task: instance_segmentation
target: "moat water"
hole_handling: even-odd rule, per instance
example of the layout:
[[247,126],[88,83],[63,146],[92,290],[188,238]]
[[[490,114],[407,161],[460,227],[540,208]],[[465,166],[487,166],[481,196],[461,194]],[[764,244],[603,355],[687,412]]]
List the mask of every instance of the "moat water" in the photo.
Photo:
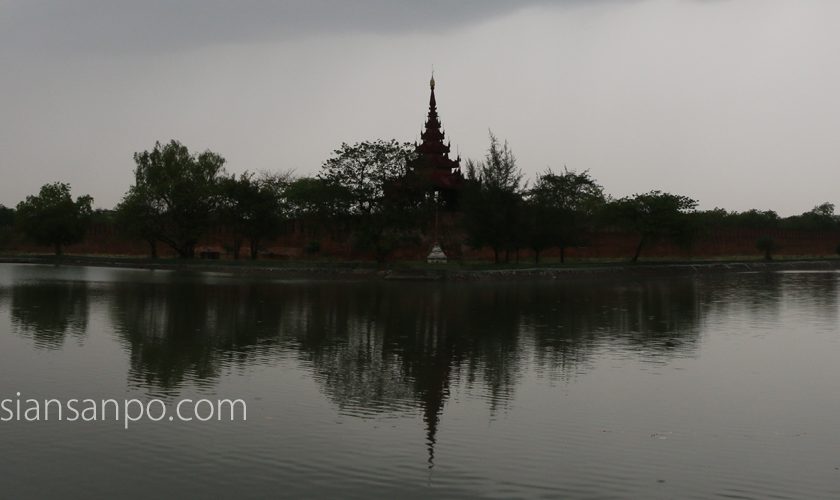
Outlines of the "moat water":
[[840,274],[833,272],[772,272],[557,282],[419,283],[286,281],[221,274],[0,264],[0,398],[159,398],[171,404],[184,398],[237,398],[247,402],[247,422],[135,422],[126,430],[122,422],[0,421],[0,498],[18,498],[612,498],[840,498]]

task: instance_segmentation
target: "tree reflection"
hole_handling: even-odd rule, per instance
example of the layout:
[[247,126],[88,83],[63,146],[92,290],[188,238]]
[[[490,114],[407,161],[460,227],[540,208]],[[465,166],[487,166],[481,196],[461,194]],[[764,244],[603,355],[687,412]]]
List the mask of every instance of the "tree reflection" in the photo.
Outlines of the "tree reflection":
[[253,348],[261,345],[263,339],[275,339],[277,330],[272,326],[279,321],[281,312],[268,303],[271,296],[258,285],[224,286],[207,284],[195,281],[178,281],[170,283],[117,284],[113,290],[111,311],[118,333],[129,347],[131,368],[130,379],[165,391],[177,388],[187,379],[207,383],[218,377],[224,364],[248,362],[253,356]]
[[359,286],[349,294],[345,289],[309,302],[314,311],[330,311],[312,317],[329,318],[329,324],[322,323],[314,330],[298,330],[299,349],[312,364],[326,395],[345,411],[362,415],[403,408],[407,400],[420,407],[426,427],[430,461],[432,465],[439,421],[453,385],[464,384],[484,394],[492,412],[511,401],[517,382],[532,360],[549,369],[571,370],[586,362],[593,345],[607,340],[623,342],[626,347],[665,356],[690,349],[696,344],[700,314],[700,300],[692,280],[671,289],[664,285],[638,284],[628,287],[579,283],[570,285],[538,284],[391,285]]
[[59,349],[63,346],[65,337],[69,335],[81,338],[86,334],[88,322],[88,291],[87,284],[83,282],[50,282],[35,284],[23,284],[11,287],[11,320],[19,334],[32,338],[36,347],[46,349]]
[[325,395],[343,413],[363,417],[396,412],[420,412],[426,428],[429,463],[433,463],[437,431],[453,386],[463,387],[487,401],[491,413],[510,403],[521,376],[533,367],[561,376],[585,368],[594,351],[605,346],[664,358],[693,351],[696,346],[700,322],[711,291],[693,279],[680,280],[601,283],[582,281],[563,283],[451,283],[447,284],[403,283],[321,283],[273,284],[268,282],[213,284],[184,280],[169,283],[119,284],[113,291],[112,313],[118,331],[130,351],[131,379],[152,388],[174,391],[184,382],[213,383],[227,366],[267,363],[282,353],[293,353],[309,367]]
[[[806,305],[809,316],[830,322],[837,319],[838,284],[836,274],[763,274],[627,279],[577,279],[560,282],[420,283],[367,282],[347,283],[280,283],[234,279],[210,279],[205,275],[173,274],[171,278],[100,284],[93,289],[109,298],[112,322],[130,357],[129,380],[146,389],[175,395],[185,383],[212,386],[227,369],[275,363],[290,356],[309,370],[323,393],[342,413],[362,417],[403,413],[419,415],[424,422],[429,465],[433,464],[438,432],[454,387],[483,400],[491,413],[510,405],[522,378],[533,373],[564,379],[586,370],[599,354],[610,351],[660,363],[696,352],[704,322],[718,315],[744,314],[773,319],[785,299]],[[21,282],[0,290],[11,313],[12,324],[40,348],[60,349],[67,335],[83,335],[87,327],[92,284],[80,280]]]

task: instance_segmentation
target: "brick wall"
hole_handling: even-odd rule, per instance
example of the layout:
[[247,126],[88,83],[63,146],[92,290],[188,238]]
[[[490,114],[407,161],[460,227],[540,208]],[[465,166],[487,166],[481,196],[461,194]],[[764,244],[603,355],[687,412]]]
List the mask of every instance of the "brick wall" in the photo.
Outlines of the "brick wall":
[[[691,246],[681,246],[664,240],[645,247],[640,259],[652,258],[703,259],[739,256],[758,256],[762,253],[756,249],[756,241],[763,236],[770,236],[780,248],[774,254],[781,256],[833,256],[840,242],[840,231],[717,228],[696,236]],[[264,243],[261,254],[262,258],[289,259],[324,257],[353,260],[366,260],[374,258],[371,253],[355,251],[346,233],[316,235],[300,223],[296,222],[288,225],[283,236]],[[146,242],[126,239],[109,224],[98,224],[91,227],[84,242],[65,248],[67,254],[142,256],[149,254]],[[635,235],[616,231],[602,231],[592,235],[586,245],[567,249],[566,256],[570,259],[628,259],[633,255],[638,241]],[[451,216],[441,221],[440,242],[450,259],[493,260],[493,252],[490,248],[473,249],[466,245],[463,233],[457,229],[457,221]],[[223,258],[232,258],[232,237],[222,227],[211,232],[197,247],[197,252],[208,250],[219,252]],[[395,260],[424,260],[433,243],[431,236],[422,236],[419,245],[396,250],[391,258]],[[13,252],[32,253],[52,253],[52,248],[17,241],[6,250]],[[162,257],[174,257],[175,253],[164,244],[158,242],[158,254]],[[540,255],[545,259],[559,259],[559,249],[547,249]],[[533,259],[532,251],[523,248],[519,253],[520,260]],[[320,248],[317,253],[308,253],[307,248],[317,241]],[[242,259],[247,257],[248,247],[245,241],[241,250]]]

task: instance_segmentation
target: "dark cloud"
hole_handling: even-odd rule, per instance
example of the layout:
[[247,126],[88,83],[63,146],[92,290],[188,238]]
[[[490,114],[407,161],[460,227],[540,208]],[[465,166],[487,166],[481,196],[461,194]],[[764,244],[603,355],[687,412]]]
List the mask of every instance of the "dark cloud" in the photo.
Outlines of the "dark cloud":
[[25,49],[122,52],[173,50],[205,46],[209,44],[281,40],[304,36],[320,36],[353,32],[390,34],[400,32],[446,30],[535,5],[569,6],[617,0],[430,0],[238,0],[71,0],[0,0],[0,41],[6,49]]

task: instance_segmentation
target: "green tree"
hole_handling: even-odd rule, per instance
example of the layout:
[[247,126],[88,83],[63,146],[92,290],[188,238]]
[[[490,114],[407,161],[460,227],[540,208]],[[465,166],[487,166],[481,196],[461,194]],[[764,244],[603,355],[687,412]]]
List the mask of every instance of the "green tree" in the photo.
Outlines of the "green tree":
[[316,221],[324,223],[346,217],[350,212],[352,192],[341,184],[317,177],[302,177],[290,181],[285,191],[285,197],[292,215],[296,218],[311,221]]
[[256,259],[262,242],[279,234],[283,223],[288,217],[288,210],[283,199],[283,193],[289,183],[291,175],[287,174],[273,176],[265,174],[258,177],[248,171],[238,177],[234,175],[221,179],[223,197],[221,207],[222,221],[233,234],[233,248],[234,258],[238,260],[243,239],[249,240],[250,259]]
[[350,215],[351,197],[349,190],[340,184],[316,177],[301,177],[291,181],[286,188],[284,193],[290,216],[301,224],[301,231],[313,239],[307,244],[310,254],[320,248],[320,240],[323,236],[325,231],[329,231],[337,238],[345,229]]
[[0,204],[0,227],[8,227],[14,225],[15,215],[15,209],[8,207],[3,206],[5,205]]
[[772,237],[768,236],[762,236],[757,240],[756,244],[756,248],[762,252],[763,252],[765,261],[771,261],[773,257],[772,258],[772,254],[778,250],[779,246]]
[[727,218],[727,224],[731,226],[750,228],[759,228],[768,229],[778,227],[781,220],[779,216],[775,211],[768,210],[751,209],[743,212],[731,212]]
[[637,234],[638,240],[632,262],[637,262],[643,248],[647,245],[661,239],[668,239],[685,242],[693,235],[694,230],[691,215],[698,202],[688,197],[654,190],[643,194],[638,194],[614,201],[609,208],[609,217],[618,225]]
[[568,247],[578,245],[584,241],[587,230],[591,228],[595,214],[606,203],[603,189],[590,175],[587,170],[580,173],[566,169],[560,174],[555,174],[550,170],[538,176],[534,185],[527,193],[525,209],[525,223],[527,230],[527,240],[533,251],[537,263],[542,249],[555,246],[560,248],[561,263],[565,261],[565,254]]
[[213,224],[218,222],[217,215],[221,200],[220,182],[224,175],[224,158],[210,150],[199,154],[191,154],[186,146],[174,140],[164,146],[158,142],[152,150],[135,154],[135,182],[126,196],[139,198],[139,205],[150,210],[146,227],[157,230],[156,239],[171,247],[182,258],[194,258],[196,243]]
[[[372,250],[378,262],[384,262],[392,251],[404,244],[417,241],[421,218],[420,209],[413,200],[388,195],[388,187],[406,176],[406,164],[414,153],[411,145],[393,140],[388,141],[378,140],[357,143],[351,146],[345,143],[323,164],[319,178],[327,184],[320,187],[326,187],[334,194],[338,194],[337,186],[342,186],[348,199],[347,208],[352,221],[354,247]],[[333,208],[340,206],[339,198],[333,198],[330,203]]]
[[334,184],[343,186],[348,190],[351,202],[350,209],[352,213],[365,215],[381,211],[385,198],[385,191],[387,185],[405,176],[407,160],[414,154],[413,147],[408,143],[399,143],[395,140],[377,140],[360,142],[353,145],[343,143],[340,148],[334,151],[332,157],[325,161],[321,168],[320,178]]
[[837,228],[840,223],[840,219],[834,212],[836,207],[827,201],[815,207],[809,211],[797,216],[788,217],[781,222],[784,227],[798,229],[821,230],[827,230]]
[[4,248],[10,244],[12,240],[14,232],[15,214],[15,210],[12,208],[6,207],[0,204],[0,248]]
[[31,195],[18,204],[16,212],[16,222],[26,236],[39,244],[54,246],[56,256],[62,255],[64,246],[81,241],[89,224],[92,213],[92,197],[86,195],[80,196],[74,201],[71,195],[70,184],[57,182],[42,186],[38,195]]
[[118,231],[131,238],[142,240],[148,245],[150,258],[154,259],[158,258],[157,245],[158,237],[163,231],[162,225],[163,219],[152,204],[148,196],[144,196],[141,189],[137,188],[129,190],[115,208],[115,220]]
[[491,131],[489,149],[483,161],[467,161],[467,178],[463,197],[464,217],[463,221],[471,246],[476,247],[489,246],[494,250],[494,262],[500,262],[500,251],[505,250],[505,262],[509,261],[510,251],[519,248],[524,237],[521,225],[522,211],[522,171],[517,167],[514,154],[506,142],[501,145]]

